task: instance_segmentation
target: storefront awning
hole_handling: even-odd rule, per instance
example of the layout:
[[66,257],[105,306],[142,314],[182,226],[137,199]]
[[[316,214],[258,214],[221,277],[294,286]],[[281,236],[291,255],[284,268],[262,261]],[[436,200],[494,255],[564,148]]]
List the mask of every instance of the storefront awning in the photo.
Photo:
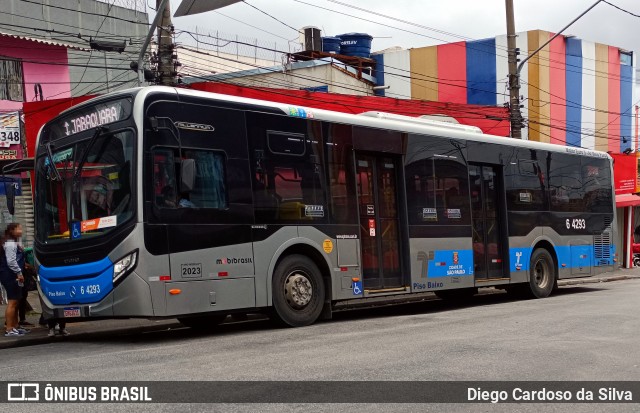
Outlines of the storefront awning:
[[622,194],[620,195],[616,195],[615,200],[616,198],[616,207],[619,208],[640,205],[640,196],[631,194]]

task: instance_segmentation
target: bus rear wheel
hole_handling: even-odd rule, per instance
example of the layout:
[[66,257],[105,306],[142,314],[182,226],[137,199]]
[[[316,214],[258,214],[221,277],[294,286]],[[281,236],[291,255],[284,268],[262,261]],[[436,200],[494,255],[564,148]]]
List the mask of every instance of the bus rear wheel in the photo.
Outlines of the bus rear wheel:
[[553,290],[556,283],[556,274],[554,261],[549,252],[545,249],[539,248],[534,251],[531,257],[529,284],[530,295],[535,298],[544,298],[549,296]]
[[208,315],[201,315],[186,317],[178,317],[178,321],[185,326],[195,330],[204,331],[213,330],[227,318],[227,314],[210,314]]
[[275,269],[272,282],[273,302],[272,318],[282,325],[293,327],[299,327],[309,325],[316,321],[321,313],[324,301],[325,293],[324,285],[320,271],[314,262],[308,257],[301,255],[289,255],[282,259]]

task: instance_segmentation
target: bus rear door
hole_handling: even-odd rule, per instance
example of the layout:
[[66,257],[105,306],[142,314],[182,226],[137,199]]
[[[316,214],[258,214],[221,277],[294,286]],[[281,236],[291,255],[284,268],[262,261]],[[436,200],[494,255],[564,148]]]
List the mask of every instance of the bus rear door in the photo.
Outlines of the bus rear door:
[[356,153],[356,175],[362,249],[362,263],[363,285],[366,290],[375,290],[404,287],[404,282],[401,269],[401,258],[399,233],[398,186],[398,163],[395,157],[387,155],[375,155]]
[[485,281],[494,279],[509,278],[509,272],[504,268],[508,268],[508,256],[505,252],[508,247],[508,239],[505,232],[505,211],[503,199],[502,170],[499,166],[490,165],[470,164],[469,169],[471,200],[472,224],[472,236],[474,263],[474,272],[476,281]]

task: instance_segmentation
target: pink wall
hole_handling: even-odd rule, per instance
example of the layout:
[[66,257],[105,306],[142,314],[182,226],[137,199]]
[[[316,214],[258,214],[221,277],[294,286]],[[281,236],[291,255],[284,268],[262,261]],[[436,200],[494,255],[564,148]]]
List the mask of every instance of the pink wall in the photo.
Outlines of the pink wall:
[[[566,105],[571,103],[566,102],[566,43],[564,36],[559,36],[551,42],[550,46],[549,67],[549,89],[550,93],[549,97],[550,103],[551,143],[555,144],[566,145]],[[550,32],[549,37],[554,36]]]
[[[70,97],[70,78],[68,66],[67,49],[63,47],[44,44],[36,42],[13,38],[0,35],[0,56],[23,59],[23,67],[25,95],[27,101],[34,101],[34,83],[41,83],[44,99]],[[22,109],[22,102],[0,100],[0,111],[17,110]],[[41,64],[36,62],[57,63],[62,64]]]
[[437,46],[438,66],[438,76],[439,80],[438,91],[438,98],[440,101],[465,104],[467,103],[466,54],[466,42],[458,42]]

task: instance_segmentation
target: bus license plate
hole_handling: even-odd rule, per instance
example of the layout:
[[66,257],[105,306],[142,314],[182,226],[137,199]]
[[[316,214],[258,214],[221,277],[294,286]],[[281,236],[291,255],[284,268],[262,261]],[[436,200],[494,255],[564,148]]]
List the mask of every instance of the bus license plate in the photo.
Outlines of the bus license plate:
[[79,307],[73,307],[69,308],[64,308],[63,311],[63,316],[66,318],[75,317],[79,317],[81,316],[80,309]]

